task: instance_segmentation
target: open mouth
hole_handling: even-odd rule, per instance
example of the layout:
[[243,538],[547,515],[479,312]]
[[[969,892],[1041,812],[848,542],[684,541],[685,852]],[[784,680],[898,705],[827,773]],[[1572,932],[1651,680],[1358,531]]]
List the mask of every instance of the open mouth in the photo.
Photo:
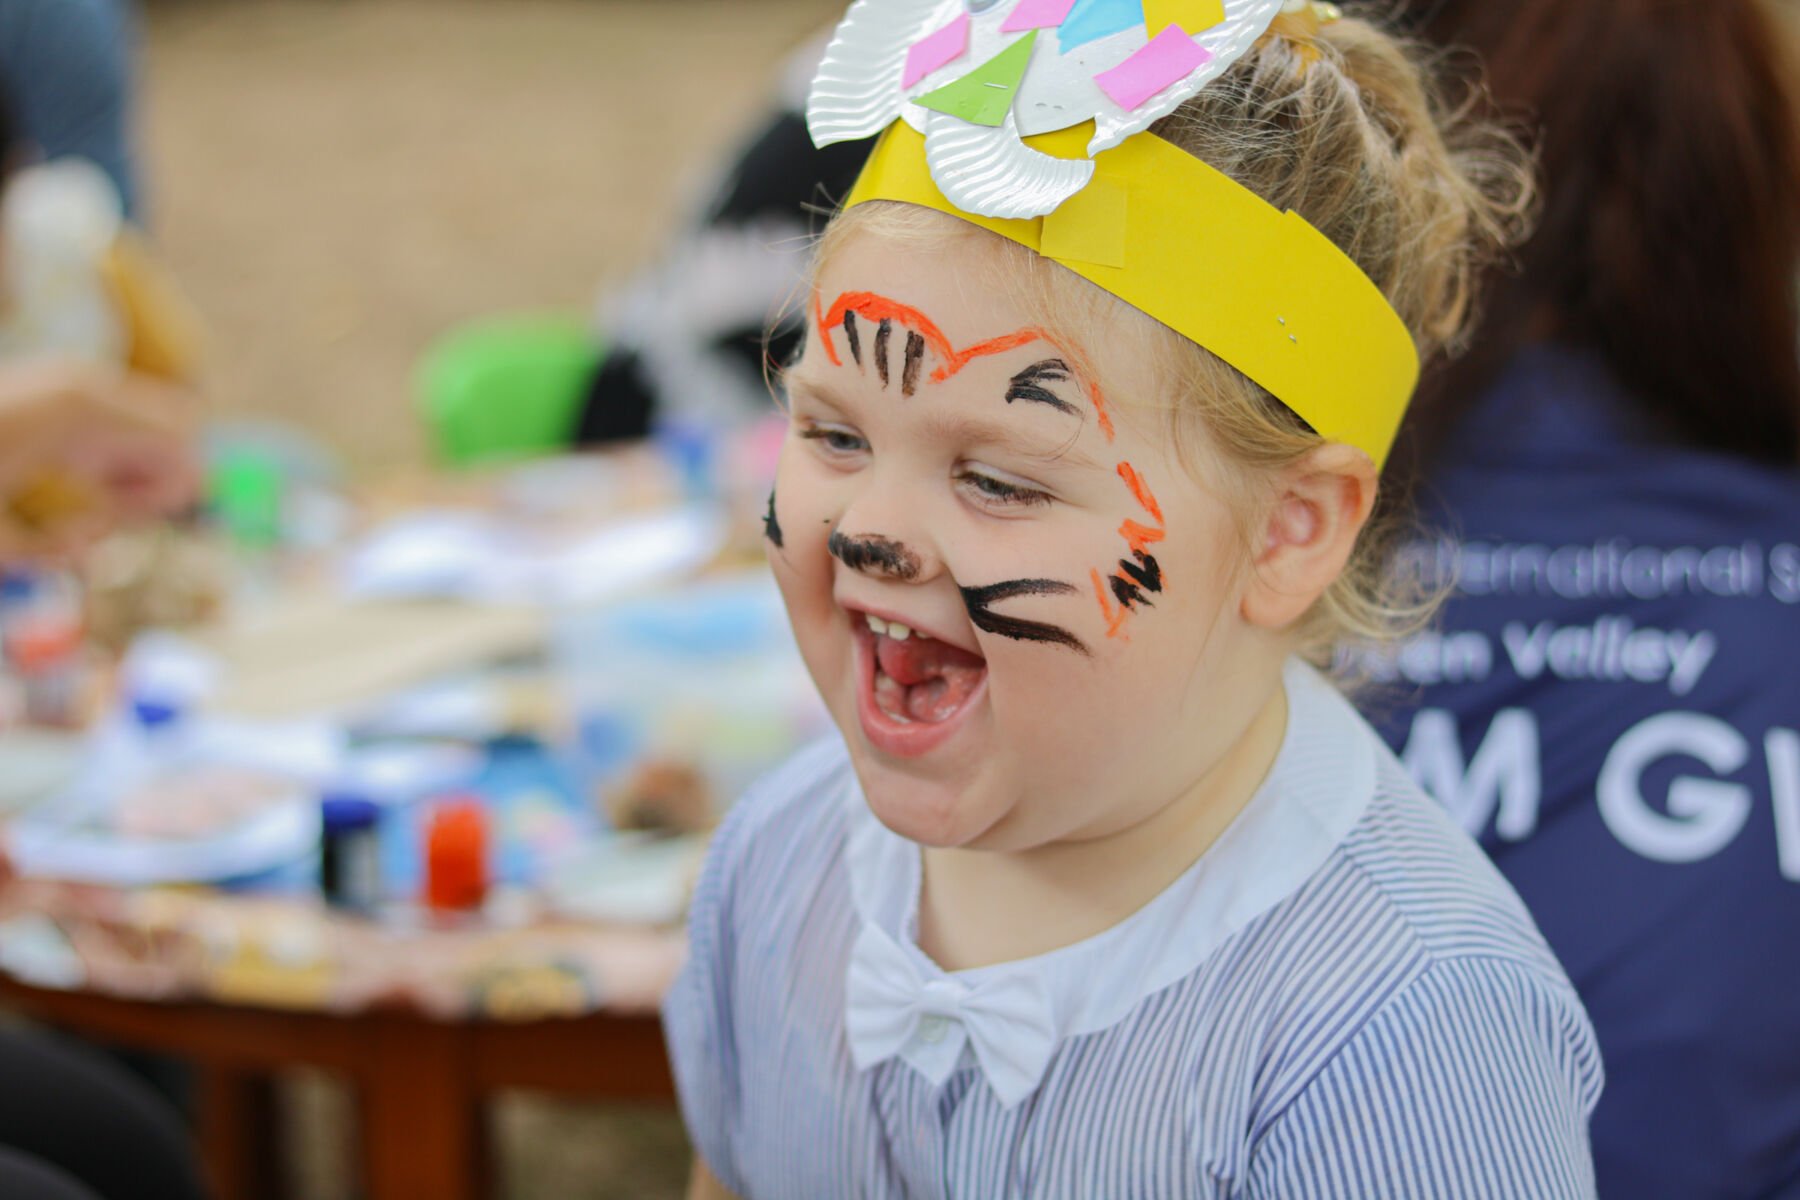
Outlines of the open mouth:
[[981,656],[874,615],[853,611],[850,615],[859,650],[860,699],[859,708],[865,732],[878,748],[907,757],[922,754],[947,740],[985,692],[988,665]]

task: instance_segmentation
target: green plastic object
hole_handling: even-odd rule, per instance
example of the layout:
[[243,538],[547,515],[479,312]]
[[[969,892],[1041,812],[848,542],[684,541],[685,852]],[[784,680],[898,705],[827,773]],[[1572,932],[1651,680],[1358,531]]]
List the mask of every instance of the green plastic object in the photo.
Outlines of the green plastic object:
[[285,474],[280,464],[271,457],[249,449],[235,449],[224,454],[210,469],[210,494],[211,504],[221,524],[239,545],[256,548],[273,546],[281,539],[283,504],[286,487]]
[[591,329],[570,317],[512,316],[465,325],[441,337],[423,356],[415,376],[417,401],[439,460],[452,467],[465,467],[541,456],[567,449],[575,433],[581,404],[604,351]]

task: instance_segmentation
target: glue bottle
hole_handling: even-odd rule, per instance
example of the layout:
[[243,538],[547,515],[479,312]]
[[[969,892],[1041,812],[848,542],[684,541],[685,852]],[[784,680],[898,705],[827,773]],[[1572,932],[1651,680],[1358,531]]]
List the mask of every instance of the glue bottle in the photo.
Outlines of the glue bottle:
[[320,888],[327,902],[335,907],[364,912],[375,910],[381,899],[379,836],[380,807],[367,797],[348,790],[327,791],[321,798],[321,829]]
[[431,814],[426,834],[425,899],[427,906],[435,910],[462,911],[478,909],[485,899],[489,880],[488,859],[489,830],[486,809],[477,797],[459,795],[440,802]]
[[78,587],[67,577],[45,573],[10,584],[4,628],[5,657],[22,682],[24,714],[29,723],[47,726],[73,726],[81,723],[84,674],[85,621]]

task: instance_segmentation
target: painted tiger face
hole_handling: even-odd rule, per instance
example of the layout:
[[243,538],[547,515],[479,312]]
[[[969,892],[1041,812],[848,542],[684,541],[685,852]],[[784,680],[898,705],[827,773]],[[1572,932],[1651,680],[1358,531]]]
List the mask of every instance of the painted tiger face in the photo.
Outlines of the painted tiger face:
[[1153,387],[1145,331],[1128,312],[1089,331],[1079,346],[1036,327],[993,261],[993,236],[944,216],[945,238],[927,250],[858,232],[829,259],[817,280],[805,352],[787,377],[791,423],[767,520],[771,557],[805,661],[846,739],[871,807],[896,832],[927,845],[1014,849],[1101,835],[1129,825],[1188,789],[1239,733],[1231,681],[1248,667],[1233,652],[1240,631],[1237,532],[1228,503],[1180,462],[1155,417],[1113,402]]

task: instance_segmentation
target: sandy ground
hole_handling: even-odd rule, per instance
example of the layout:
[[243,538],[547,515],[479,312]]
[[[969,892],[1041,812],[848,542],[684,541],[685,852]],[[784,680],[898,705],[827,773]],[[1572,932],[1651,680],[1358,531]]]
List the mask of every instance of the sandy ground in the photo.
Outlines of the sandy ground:
[[[755,121],[781,54],[841,12],[838,0],[148,0],[145,22],[143,153],[152,232],[213,328],[212,392],[218,413],[295,422],[339,450],[364,477],[418,458],[423,447],[410,405],[409,374],[421,350],[444,330],[471,317],[507,310],[586,309],[600,284],[646,258],[728,140]],[[498,1112],[502,1194],[515,1200],[649,1200],[680,1195],[687,1145],[674,1115],[518,1098]],[[327,1081],[306,1077],[292,1087],[302,1195],[318,1200],[348,1197],[345,1097]]]
[[586,309],[600,284],[646,258],[728,140],[756,120],[780,56],[841,11],[837,0],[147,0],[142,129],[152,231],[212,325],[216,340],[212,385],[219,412],[288,419],[322,435],[364,473],[422,453],[410,407],[409,374],[423,347],[458,321],[502,310]]

